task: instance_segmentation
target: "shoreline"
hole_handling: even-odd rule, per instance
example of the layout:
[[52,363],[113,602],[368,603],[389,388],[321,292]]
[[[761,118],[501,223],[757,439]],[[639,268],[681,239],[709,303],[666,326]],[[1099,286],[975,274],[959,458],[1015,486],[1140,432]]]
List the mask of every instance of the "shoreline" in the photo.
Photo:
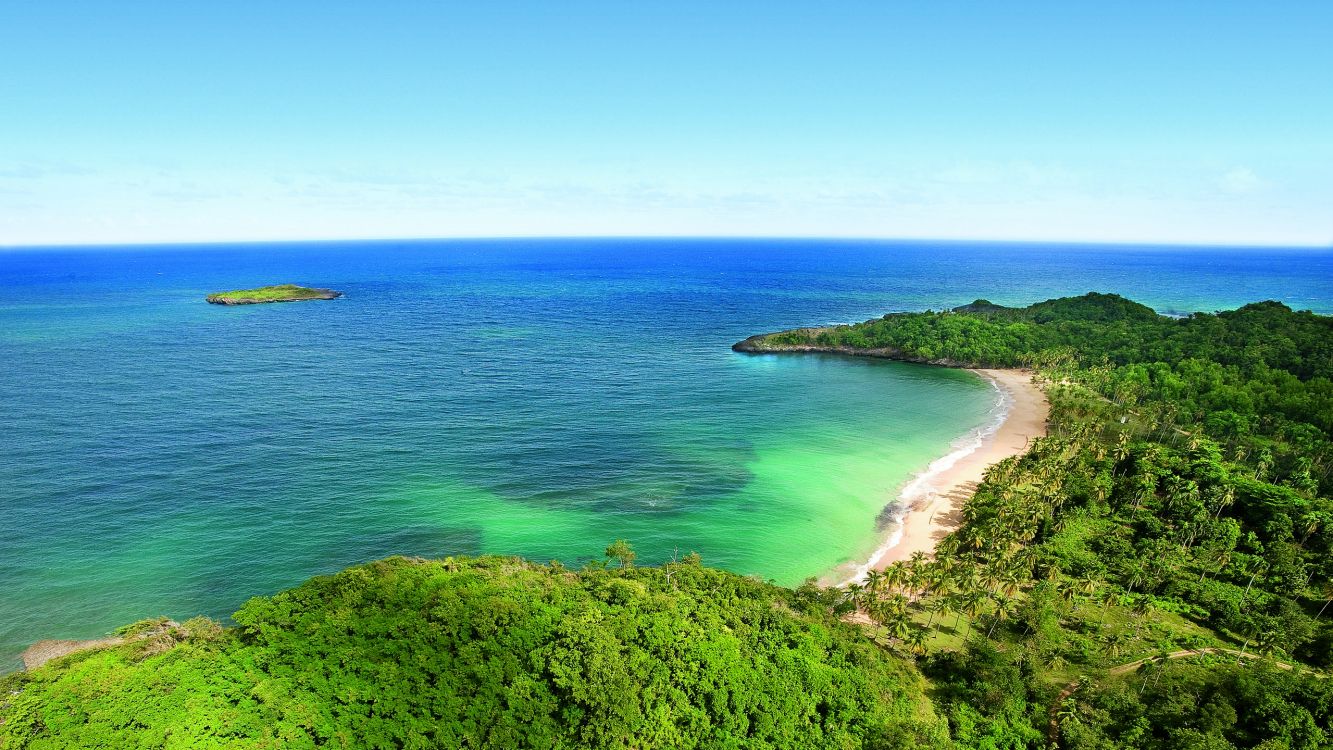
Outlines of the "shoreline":
[[[896,562],[905,561],[918,551],[931,556],[938,542],[961,525],[960,511],[991,466],[1006,458],[1024,453],[1033,438],[1046,436],[1049,405],[1042,388],[1033,383],[1031,370],[982,368],[963,368],[986,380],[1001,397],[992,420],[955,440],[949,453],[931,462],[925,469],[913,475],[899,490],[887,509],[893,509],[893,528],[863,563],[842,563],[823,577],[820,586],[840,586],[863,579],[870,570],[883,570]],[[48,662],[79,651],[125,644],[128,639],[122,635],[80,640],[43,640],[30,644],[21,654],[22,671],[32,671]],[[812,352],[842,354],[847,353],[812,348]],[[162,627],[168,629],[181,627],[169,620]],[[957,365],[935,362],[922,364],[953,367]],[[878,352],[866,356],[889,358]],[[786,353],[790,349],[762,353]]]
[[899,491],[894,501],[896,526],[864,562],[857,564],[848,575],[844,566],[834,579],[841,584],[862,579],[870,570],[883,570],[893,563],[909,559],[916,552],[932,554],[937,543],[960,525],[962,507],[975,491],[989,467],[1003,459],[1024,453],[1032,440],[1046,435],[1049,404],[1042,389],[1031,381],[1032,372],[1027,370],[968,368],[972,372],[987,380],[1001,396],[995,420],[960,438],[951,452],[937,459],[907,482]]

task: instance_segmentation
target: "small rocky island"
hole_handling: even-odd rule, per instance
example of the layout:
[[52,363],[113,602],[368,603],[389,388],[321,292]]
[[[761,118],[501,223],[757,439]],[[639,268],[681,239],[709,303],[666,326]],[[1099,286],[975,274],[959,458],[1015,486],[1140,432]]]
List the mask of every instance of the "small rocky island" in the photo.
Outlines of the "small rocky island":
[[245,290],[238,290],[212,294],[205,297],[208,303],[222,305],[241,305],[313,300],[328,300],[342,296],[342,292],[327,289],[303,287],[292,284],[284,284]]

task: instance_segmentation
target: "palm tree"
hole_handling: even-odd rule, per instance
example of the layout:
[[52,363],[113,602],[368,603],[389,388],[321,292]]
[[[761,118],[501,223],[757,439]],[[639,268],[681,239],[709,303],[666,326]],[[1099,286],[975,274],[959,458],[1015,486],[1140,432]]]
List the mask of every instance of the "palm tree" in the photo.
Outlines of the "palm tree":
[[1253,477],[1256,480],[1261,480],[1266,476],[1268,471],[1273,465],[1273,456],[1270,450],[1265,448],[1260,451],[1259,460],[1255,463],[1256,468]]
[[1100,601],[1102,605],[1102,616],[1098,625],[1104,625],[1109,608],[1113,604],[1118,604],[1121,599],[1121,594],[1109,586],[1107,586],[1101,592]]
[[[1130,454],[1130,450],[1129,437],[1127,432],[1120,432],[1117,438],[1115,448],[1113,449],[1112,456],[1117,467],[1127,459]],[[1113,476],[1119,473],[1118,468],[1113,471]]]
[[1076,587],[1071,579],[1057,577],[1052,579],[1057,594],[1061,601],[1067,604],[1073,603],[1076,611],[1076,599],[1077,591]]
[[1060,704],[1055,714],[1055,717],[1060,727],[1077,724],[1080,719],[1080,713],[1078,709],[1076,700],[1071,696],[1064,699]]
[[1326,581],[1321,584],[1321,593],[1327,599],[1317,614],[1315,619],[1317,622],[1328,608],[1330,603],[1333,603],[1333,581]]
[[874,639],[878,641],[892,616],[891,607],[885,599],[879,598],[873,598],[865,602],[863,611],[875,626]]
[[941,570],[936,576],[932,586],[934,593],[941,596],[948,596],[958,590],[957,582],[951,574],[945,571]]
[[884,582],[884,576],[882,572],[875,569],[870,569],[865,576],[865,588],[869,593],[873,597],[877,595]]
[[1235,503],[1235,491],[1234,487],[1229,486],[1219,495],[1213,517],[1216,521],[1220,516],[1221,510]]
[[883,579],[885,584],[891,592],[901,590],[907,579],[907,574],[904,566],[901,561],[896,561],[884,570]]
[[909,614],[904,609],[891,613],[888,623],[891,635],[902,642],[907,642],[909,636],[913,630]]
[[962,608],[969,617],[969,623],[968,632],[970,632],[971,622],[979,615],[983,605],[987,599],[986,595],[980,591],[973,591],[963,595]]
[[[1210,562],[1215,566],[1216,570],[1211,572],[1218,573],[1224,570],[1231,560],[1232,550],[1225,548],[1219,548],[1204,556],[1205,562]],[[1200,565],[1202,571],[1198,582],[1202,583],[1210,572],[1206,565]]]
[[998,567],[999,566],[991,565],[984,568],[980,578],[980,582],[988,592],[993,594],[998,592],[1004,580],[1003,574]]
[[1117,633],[1105,640],[1102,651],[1109,657],[1113,659],[1120,656],[1123,652],[1123,649],[1126,642],[1126,636],[1122,633]]
[[1074,586],[1078,594],[1082,596],[1090,596],[1094,594],[1099,587],[1099,581],[1089,576],[1084,576],[1075,581]]
[[[943,623],[944,618],[956,611],[954,595],[942,595],[935,598],[936,605],[936,610],[941,616],[941,623]],[[942,626],[936,626],[937,633]]]
[[1284,651],[1280,646],[1280,636],[1278,632],[1273,630],[1263,630],[1256,635],[1255,642],[1256,649],[1262,656],[1271,657]]
[[844,588],[844,594],[845,600],[852,604],[853,608],[858,609],[862,609],[864,587],[859,582],[854,582],[847,584]]
[[986,638],[990,638],[997,624],[1006,621],[1012,616],[1015,606],[1013,600],[1008,597],[1001,595],[996,597],[995,602],[995,608],[990,615],[990,624],[986,634]]
[[940,605],[941,601],[941,597],[932,597],[923,600],[922,607],[929,615],[928,621],[926,627],[928,629],[933,629],[933,622],[935,618],[942,610]]
[[1260,634],[1260,629],[1257,624],[1251,619],[1247,618],[1242,626],[1243,634],[1247,637],[1237,658],[1238,665],[1244,656],[1251,641]]
[[1053,671],[1059,671],[1068,664],[1067,659],[1058,651],[1053,651],[1046,655],[1044,662],[1047,667]]
[[954,562],[954,556],[959,550],[961,540],[957,534],[952,534],[940,540],[935,549],[935,559],[937,563],[943,566],[947,569],[951,569]]
[[1014,573],[1025,578],[1031,578],[1037,561],[1036,554],[1031,548],[1025,548],[1017,553],[1014,558]]
[[925,585],[926,576],[926,572],[923,565],[919,565],[915,563],[910,563],[907,568],[907,579],[905,584],[912,599],[920,597]]
[[1130,583],[1126,593],[1132,593],[1136,587],[1146,583],[1147,575],[1144,565],[1133,563],[1128,572],[1128,576]]
[[1267,570],[1268,564],[1265,562],[1261,564],[1252,563],[1248,565],[1248,570],[1251,574],[1245,590],[1239,607],[1243,608],[1248,598],[1248,595],[1255,580],[1258,575]]
[[975,567],[970,566],[963,569],[957,577],[958,588],[961,592],[966,593],[977,591],[980,587],[979,577]]
[[1170,661],[1170,652],[1164,650],[1144,663],[1140,670],[1144,674],[1144,678],[1140,688],[1140,695],[1142,692],[1151,676],[1155,687],[1158,683],[1165,672]]
[[1301,528],[1303,532],[1303,536],[1299,546],[1304,550],[1304,545],[1313,534],[1323,525],[1333,522],[1333,518],[1329,514],[1318,511],[1313,511],[1302,516],[1301,521]]
[[914,628],[908,637],[908,641],[910,645],[911,652],[916,655],[925,655],[927,651],[926,645],[928,640],[928,633],[925,629]]
[[972,533],[968,542],[973,551],[979,551],[985,548],[988,544],[988,540],[984,534],[980,533]]

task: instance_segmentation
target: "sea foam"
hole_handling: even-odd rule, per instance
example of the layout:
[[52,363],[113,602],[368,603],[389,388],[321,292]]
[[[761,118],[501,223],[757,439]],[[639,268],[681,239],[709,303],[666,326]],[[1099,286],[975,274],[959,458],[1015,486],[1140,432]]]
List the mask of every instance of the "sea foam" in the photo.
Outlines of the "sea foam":
[[947,454],[933,461],[923,470],[915,474],[904,483],[888,507],[889,533],[864,563],[857,565],[842,585],[864,580],[869,571],[876,568],[889,551],[901,543],[904,531],[904,518],[926,499],[946,488],[939,486],[940,479],[962,459],[980,449],[1003,425],[1014,405],[1013,395],[993,378],[986,379],[999,397],[983,424],[969,431],[953,442]]

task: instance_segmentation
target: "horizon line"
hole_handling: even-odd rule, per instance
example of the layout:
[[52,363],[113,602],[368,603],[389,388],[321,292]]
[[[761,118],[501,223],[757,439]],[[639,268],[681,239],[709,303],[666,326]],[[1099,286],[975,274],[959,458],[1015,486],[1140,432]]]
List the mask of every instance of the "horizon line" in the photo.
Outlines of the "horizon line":
[[396,236],[213,239],[89,242],[46,242],[13,244],[0,241],[0,251],[59,249],[103,249],[126,248],[207,247],[233,245],[282,245],[395,242],[520,241],[633,240],[672,240],[695,241],[709,240],[796,241],[889,243],[928,242],[947,244],[1053,245],[1101,247],[1110,246],[1129,246],[1171,248],[1279,249],[1300,250],[1333,250],[1333,240],[1326,244],[1298,244],[1258,242],[1230,243],[1202,241],[1050,239],[968,238],[920,236],[789,235],[709,234],[517,234],[510,235]]

